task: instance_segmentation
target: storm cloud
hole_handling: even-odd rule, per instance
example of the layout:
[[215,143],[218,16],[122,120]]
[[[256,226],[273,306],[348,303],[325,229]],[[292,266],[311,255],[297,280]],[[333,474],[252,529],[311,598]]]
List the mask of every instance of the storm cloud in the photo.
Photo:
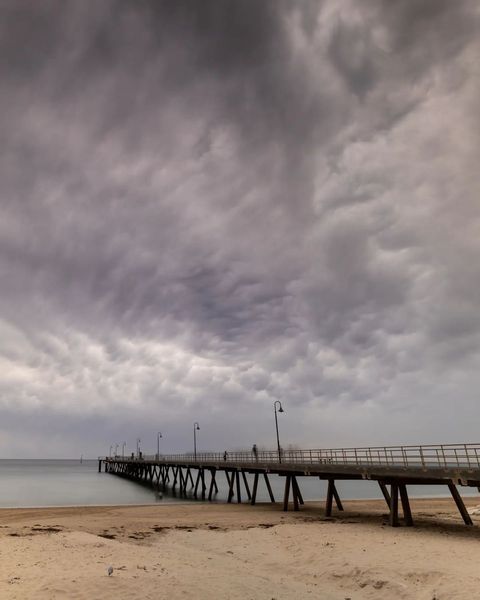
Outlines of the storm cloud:
[[190,451],[192,422],[200,421],[199,444],[204,450],[274,445],[273,401],[283,402],[282,443],[308,447],[387,443],[478,441],[480,366],[480,315],[479,98],[480,13],[477,2],[432,0],[352,2],[264,0],[10,1],[0,3],[0,132],[0,450],[3,456],[94,456],[125,440],[131,450],[140,436],[145,451],[154,450],[157,430],[162,430],[164,451]]

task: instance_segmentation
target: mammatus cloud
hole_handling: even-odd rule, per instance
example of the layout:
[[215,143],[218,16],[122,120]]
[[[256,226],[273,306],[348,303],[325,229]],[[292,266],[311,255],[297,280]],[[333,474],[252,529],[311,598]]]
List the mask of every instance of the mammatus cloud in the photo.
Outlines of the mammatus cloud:
[[114,0],[100,3],[8,2],[2,7],[0,125],[4,142],[0,164],[0,417],[0,448],[4,456],[97,454],[126,439],[132,448],[138,435],[153,449],[159,427],[164,433],[165,450],[189,450],[192,421],[201,420],[201,444],[209,449],[273,444],[272,402],[279,398],[286,408],[281,430],[284,443],[313,446],[474,440],[476,433],[480,335],[478,157],[479,11],[475,2],[261,2],[125,2]]

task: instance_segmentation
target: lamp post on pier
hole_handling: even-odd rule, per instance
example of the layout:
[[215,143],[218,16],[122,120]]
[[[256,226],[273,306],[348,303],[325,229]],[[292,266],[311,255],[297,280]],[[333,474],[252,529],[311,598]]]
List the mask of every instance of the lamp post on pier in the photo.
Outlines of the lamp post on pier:
[[110,445],[109,454],[110,459],[112,456],[112,451],[113,445]]
[[197,457],[196,436],[196,431],[200,430],[200,428],[198,422],[195,422],[193,427],[194,439],[194,457],[195,461]]
[[123,442],[122,445],[122,458],[124,458],[125,454],[126,442]]
[[117,457],[118,455],[118,449],[119,445],[117,442],[115,445],[115,452],[114,456]]
[[160,450],[160,438],[162,438],[163,437],[161,432],[158,432],[157,435],[157,460],[159,460]]
[[279,463],[283,462],[282,461],[281,454],[281,448],[279,438],[278,422],[277,413],[277,404],[278,406],[278,411],[279,413],[283,413],[284,411],[280,401],[276,400],[274,404],[275,424],[276,428],[277,446]]

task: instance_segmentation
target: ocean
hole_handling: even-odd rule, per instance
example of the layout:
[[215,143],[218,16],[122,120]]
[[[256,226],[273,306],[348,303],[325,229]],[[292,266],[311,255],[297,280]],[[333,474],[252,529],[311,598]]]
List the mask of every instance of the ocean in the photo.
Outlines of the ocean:
[[[92,460],[48,460],[38,459],[34,460],[0,460],[0,507],[35,507],[60,506],[117,505],[161,504],[196,501],[190,498],[185,499],[173,496],[170,492],[160,492],[108,473],[98,473],[98,460]],[[375,481],[337,481],[336,486],[342,499],[370,499],[383,497]],[[326,482],[312,477],[297,478],[305,500],[322,500],[326,493]],[[409,486],[410,497],[439,497],[450,495],[446,486],[419,486]],[[277,476],[269,476],[276,500],[280,502],[283,497],[283,487],[284,479]],[[216,480],[220,490],[216,501],[225,502],[227,497],[227,488],[224,475],[219,473]],[[259,482],[257,501],[268,501],[268,496],[262,477]],[[466,497],[478,495],[477,489],[460,487],[459,492]],[[253,477],[248,476],[250,485]]]
[[0,460],[0,507],[41,507],[50,506],[150,504],[156,501],[154,492],[137,484],[105,473],[98,473],[98,460],[84,460],[81,464],[78,460],[11,460]]

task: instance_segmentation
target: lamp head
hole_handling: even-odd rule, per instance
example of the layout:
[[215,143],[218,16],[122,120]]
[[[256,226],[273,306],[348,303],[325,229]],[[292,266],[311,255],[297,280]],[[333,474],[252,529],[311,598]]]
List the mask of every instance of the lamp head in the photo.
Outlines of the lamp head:
[[278,412],[281,413],[285,412],[282,406],[280,405]]

